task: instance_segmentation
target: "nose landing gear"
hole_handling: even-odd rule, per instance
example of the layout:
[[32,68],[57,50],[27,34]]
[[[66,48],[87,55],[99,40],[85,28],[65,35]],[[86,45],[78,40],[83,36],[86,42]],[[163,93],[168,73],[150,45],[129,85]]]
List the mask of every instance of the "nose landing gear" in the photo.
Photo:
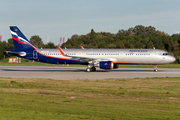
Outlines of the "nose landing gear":
[[157,72],[158,70],[156,65],[154,65],[154,72]]

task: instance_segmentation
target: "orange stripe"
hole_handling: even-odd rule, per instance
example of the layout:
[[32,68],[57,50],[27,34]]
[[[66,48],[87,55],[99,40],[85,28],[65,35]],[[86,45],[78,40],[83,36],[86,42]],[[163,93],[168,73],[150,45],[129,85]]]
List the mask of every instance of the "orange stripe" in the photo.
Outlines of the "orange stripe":
[[113,66],[113,62],[111,60],[111,70]]

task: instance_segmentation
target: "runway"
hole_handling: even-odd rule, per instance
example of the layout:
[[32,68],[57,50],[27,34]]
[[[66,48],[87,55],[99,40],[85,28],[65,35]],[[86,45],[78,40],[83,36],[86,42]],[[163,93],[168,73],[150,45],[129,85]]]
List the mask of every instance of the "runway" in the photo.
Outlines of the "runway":
[[97,68],[97,71],[88,73],[89,72],[85,72],[86,67],[50,67],[32,66],[0,66],[0,77],[20,78],[37,78],[56,79],[64,80],[73,79],[101,79],[120,78],[143,78],[162,77],[180,77],[180,69],[176,68],[160,68],[159,67],[158,72],[154,72],[153,69],[154,68],[121,68],[110,70],[104,70]]

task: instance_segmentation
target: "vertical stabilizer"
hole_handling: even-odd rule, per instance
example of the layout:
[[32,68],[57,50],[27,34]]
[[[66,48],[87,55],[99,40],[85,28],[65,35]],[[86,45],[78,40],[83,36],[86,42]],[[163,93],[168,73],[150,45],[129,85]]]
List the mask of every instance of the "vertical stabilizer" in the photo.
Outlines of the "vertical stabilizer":
[[18,28],[19,27],[14,26],[10,26],[10,29],[11,33],[15,48],[15,50],[30,49],[36,49],[29,41],[24,35]]

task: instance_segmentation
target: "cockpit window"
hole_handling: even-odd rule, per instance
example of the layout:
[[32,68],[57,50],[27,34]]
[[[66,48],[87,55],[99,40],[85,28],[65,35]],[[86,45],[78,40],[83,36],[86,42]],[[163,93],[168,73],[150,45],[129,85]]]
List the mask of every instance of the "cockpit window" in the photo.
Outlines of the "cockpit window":
[[164,57],[166,55],[171,55],[168,53],[163,53]]

